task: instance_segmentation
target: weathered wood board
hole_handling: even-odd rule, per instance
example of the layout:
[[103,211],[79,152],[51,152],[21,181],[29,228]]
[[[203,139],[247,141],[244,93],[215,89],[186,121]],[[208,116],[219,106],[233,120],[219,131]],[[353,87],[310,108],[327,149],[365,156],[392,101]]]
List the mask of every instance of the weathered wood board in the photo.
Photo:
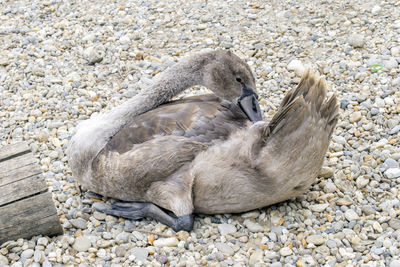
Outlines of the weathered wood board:
[[62,229],[52,197],[47,188],[38,163],[32,154],[29,147],[26,143],[18,143],[0,148],[0,244],[6,241],[21,238],[27,238],[37,235],[53,235],[62,234]]

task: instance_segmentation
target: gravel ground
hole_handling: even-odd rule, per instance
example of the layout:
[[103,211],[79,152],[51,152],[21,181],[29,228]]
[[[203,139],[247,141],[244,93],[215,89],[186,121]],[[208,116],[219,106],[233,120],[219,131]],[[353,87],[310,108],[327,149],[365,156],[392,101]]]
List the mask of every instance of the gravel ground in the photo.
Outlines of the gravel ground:
[[[66,235],[51,238],[39,236],[26,240],[10,241],[0,245],[0,266],[163,266],[267,266],[400,266],[400,187],[400,151],[399,147],[400,115],[400,1],[303,1],[229,1],[141,1],[38,1],[0,0],[0,145],[27,140],[38,158],[57,207]],[[228,48],[247,60],[256,75],[265,117],[274,114],[285,92],[299,81],[299,76],[307,65],[325,75],[331,91],[335,90],[341,101],[341,118],[333,137],[321,176],[307,193],[291,201],[239,215],[196,216],[194,231],[176,233],[162,225],[150,220],[132,221],[119,219],[93,211],[91,206],[96,196],[78,192],[66,161],[65,150],[77,121],[120,104],[151,82],[152,77],[188,53],[205,48]],[[205,88],[193,88],[188,94],[204,93]]]

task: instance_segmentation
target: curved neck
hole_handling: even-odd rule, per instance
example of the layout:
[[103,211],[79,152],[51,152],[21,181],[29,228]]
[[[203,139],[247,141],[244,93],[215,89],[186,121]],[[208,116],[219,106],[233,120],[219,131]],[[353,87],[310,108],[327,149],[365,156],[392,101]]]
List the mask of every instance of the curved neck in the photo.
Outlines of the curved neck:
[[187,58],[182,60],[156,76],[154,84],[147,88],[142,90],[135,96],[119,106],[113,109],[106,115],[106,119],[112,121],[115,127],[117,122],[121,127],[133,117],[139,115],[152,109],[168,101],[176,95],[188,88],[195,85],[202,85],[203,82],[201,70],[204,65],[195,58]]

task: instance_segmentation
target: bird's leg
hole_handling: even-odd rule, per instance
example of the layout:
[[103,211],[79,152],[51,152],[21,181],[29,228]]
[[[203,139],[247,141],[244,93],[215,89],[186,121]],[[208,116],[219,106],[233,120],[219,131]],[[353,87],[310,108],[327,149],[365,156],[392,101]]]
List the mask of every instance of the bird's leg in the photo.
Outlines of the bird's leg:
[[95,206],[95,209],[106,214],[136,220],[146,217],[156,220],[170,227],[175,231],[179,231],[182,230],[187,231],[191,231],[193,227],[194,219],[193,214],[189,214],[177,217],[172,215],[167,214],[166,212],[154,204],[149,202],[114,202],[110,209],[104,208],[99,208]]

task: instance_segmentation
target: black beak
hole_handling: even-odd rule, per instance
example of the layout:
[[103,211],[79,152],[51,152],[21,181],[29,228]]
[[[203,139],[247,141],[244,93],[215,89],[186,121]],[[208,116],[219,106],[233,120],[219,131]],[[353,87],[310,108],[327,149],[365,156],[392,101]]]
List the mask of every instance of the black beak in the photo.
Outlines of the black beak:
[[258,96],[253,90],[249,88],[243,83],[242,84],[243,92],[241,96],[238,101],[239,106],[246,115],[250,121],[254,122],[262,120],[262,116],[257,98],[258,98]]

